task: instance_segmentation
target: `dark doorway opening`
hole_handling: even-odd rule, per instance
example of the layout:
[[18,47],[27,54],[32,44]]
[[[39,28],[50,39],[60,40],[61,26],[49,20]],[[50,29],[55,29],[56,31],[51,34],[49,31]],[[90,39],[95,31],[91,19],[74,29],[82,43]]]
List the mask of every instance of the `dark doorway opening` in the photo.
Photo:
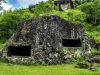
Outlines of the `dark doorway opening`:
[[82,45],[81,44],[81,40],[77,39],[62,39],[62,46],[65,47],[81,47]]
[[9,46],[8,49],[7,55],[10,56],[31,56],[31,46],[16,46],[18,47],[13,46]]

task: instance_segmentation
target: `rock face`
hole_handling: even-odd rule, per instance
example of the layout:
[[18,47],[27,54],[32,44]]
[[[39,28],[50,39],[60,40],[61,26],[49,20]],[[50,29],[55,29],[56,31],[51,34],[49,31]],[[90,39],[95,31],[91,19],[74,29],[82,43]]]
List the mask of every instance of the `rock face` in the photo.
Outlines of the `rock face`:
[[94,47],[95,48],[98,50],[100,50],[100,42],[98,43],[96,43]]
[[21,64],[31,64],[35,63],[44,64],[60,64],[65,62],[69,60],[67,59],[73,59],[79,57],[83,55],[85,56],[88,55],[90,46],[89,43],[88,39],[85,35],[83,28],[81,26],[77,25],[74,24],[64,20],[57,16],[53,15],[54,16],[49,16],[39,17],[35,19],[33,18],[25,21],[19,25],[18,29],[15,34],[13,34],[11,38],[10,38],[6,44],[5,48],[3,50],[2,54],[2,58],[8,60],[8,62],[16,63]]
[[96,55],[94,56],[88,60],[90,63],[100,63],[100,55]]
[[74,4],[75,5],[73,1],[71,0],[54,0],[54,4],[58,7],[59,11],[63,11],[69,9],[74,8]]

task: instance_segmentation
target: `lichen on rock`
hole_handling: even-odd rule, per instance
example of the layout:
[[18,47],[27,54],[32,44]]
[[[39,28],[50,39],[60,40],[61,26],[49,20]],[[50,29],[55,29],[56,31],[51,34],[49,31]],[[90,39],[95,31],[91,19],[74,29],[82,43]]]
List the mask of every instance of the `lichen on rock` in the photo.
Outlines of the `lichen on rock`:
[[85,35],[83,27],[79,25],[74,24],[70,22],[66,21],[58,16],[53,15],[51,16],[46,16],[35,18],[33,18],[26,20],[20,24],[15,34],[12,35],[12,36],[8,41],[2,52],[2,58],[7,59],[9,62],[27,64],[37,63],[42,64],[61,64],[66,62],[67,61],[66,58],[75,58],[78,56],[74,55],[77,53],[77,50],[80,50],[80,55],[84,55],[84,57],[86,53],[86,56],[88,51],[89,53],[90,45],[88,39]]

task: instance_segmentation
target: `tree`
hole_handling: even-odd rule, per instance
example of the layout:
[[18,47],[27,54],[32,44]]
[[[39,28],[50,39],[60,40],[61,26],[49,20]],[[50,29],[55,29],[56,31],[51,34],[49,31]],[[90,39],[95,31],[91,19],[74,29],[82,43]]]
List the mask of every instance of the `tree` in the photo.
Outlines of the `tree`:
[[93,24],[94,25],[100,24],[100,0],[96,0],[93,2],[91,2],[80,5],[79,7],[82,11],[86,13],[87,17],[87,19],[86,19],[88,22]]
[[52,4],[54,4],[52,0],[48,0],[47,2],[43,2],[43,1],[38,4],[34,5],[30,5],[29,7],[29,11],[33,13],[34,13],[35,16],[43,15],[42,14],[51,12],[54,8],[54,5]]
[[84,3],[96,1],[94,0],[72,0],[76,2],[75,3],[79,5]]
[[0,16],[0,41],[1,39],[5,41],[6,40],[16,31],[17,27],[18,26],[20,22],[22,22],[27,19],[32,17],[35,15],[32,13],[30,13],[28,9],[17,9],[19,10],[10,11],[12,10],[3,12],[3,15]]
[[0,0],[0,11],[3,9],[1,5],[3,1],[5,3],[7,2],[4,0]]

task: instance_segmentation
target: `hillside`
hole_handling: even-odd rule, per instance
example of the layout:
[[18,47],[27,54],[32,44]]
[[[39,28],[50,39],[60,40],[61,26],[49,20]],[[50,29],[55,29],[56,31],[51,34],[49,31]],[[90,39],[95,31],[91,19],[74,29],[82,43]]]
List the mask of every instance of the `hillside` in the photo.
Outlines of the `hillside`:
[[[1,67],[0,71],[0,75],[7,75],[5,74],[14,75],[24,75],[28,74],[30,75],[34,74],[39,75],[76,75],[100,75],[100,54],[100,0],[86,1],[87,2],[76,3],[74,8],[67,9],[62,11],[62,10],[60,11],[58,7],[55,5],[53,0],[49,0],[46,2],[41,2],[38,4],[34,5],[30,5],[29,8],[16,9],[14,10],[4,11],[4,12],[0,14],[0,65]],[[44,28],[41,26],[45,24],[45,21],[42,25],[41,23],[46,20],[43,19],[39,20],[38,18],[42,16],[50,16],[52,15],[56,15],[58,16],[65,21],[73,24],[68,24],[71,25],[76,25],[80,27],[82,26],[84,30],[85,34],[84,36],[86,36],[89,38],[89,42],[91,45],[91,50],[90,48],[91,53],[89,54],[87,58],[83,57],[82,56],[82,60],[80,57],[73,62],[73,60],[71,60],[65,63],[66,64],[56,65],[41,65],[37,64],[27,65],[22,65],[12,64],[7,60],[1,59],[1,54],[3,47],[5,50],[5,47],[4,47],[10,37],[18,30],[17,33],[21,33],[20,32],[24,33],[24,25],[27,23],[25,22],[29,23],[29,29],[30,31],[32,30],[36,31],[40,34],[44,34],[40,31],[43,29],[38,30],[30,29],[35,26],[30,26],[31,25],[37,25],[36,28],[37,29],[39,28],[37,24],[41,25],[40,29],[41,28]],[[40,44],[35,47],[40,46],[37,50],[41,50],[40,49],[41,46],[43,49],[41,53],[44,51],[44,44],[48,47],[47,52],[49,53],[51,52],[48,52],[50,50],[51,46],[47,45],[48,44],[47,42],[45,43],[38,42],[38,43]],[[99,63],[94,63],[95,61],[92,63],[88,60],[95,55],[99,55],[97,59]],[[53,41],[53,42],[49,45],[52,45],[55,47],[57,44]],[[76,53],[78,57],[80,51],[77,50]],[[19,25],[23,25],[22,30],[18,29],[18,28],[22,27]],[[14,49],[15,48],[20,46],[13,47],[13,49],[18,51],[19,47],[18,49]],[[28,26],[27,26],[26,27],[26,31],[28,34]],[[61,24],[60,22],[56,21],[54,21],[54,24],[56,24],[56,22]],[[31,33],[33,35],[34,31],[29,33],[29,37]],[[30,23],[26,21],[30,20],[33,22]],[[48,22],[48,27],[51,22],[51,20],[49,24],[49,19]],[[32,48],[36,49],[33,44],[32,47]],[[52,27],[50,31],[53,31],[53,27],[51,26]],[[32,21],[36,17],[36,21]],[[45,41],[46,38],[44,38],[42,42]],[[17,36],[16,37],[20,36],[20,34]],[[5,61],[7,62],[9,63],[5,63]],[[50,29],[48,28],[49,29],[45,31],[47,31]],[[19,41],[22,43],[24,42]],[[94,45],[99,44],[96,46]],[[32,39],[33,39],[33,37],[32,35]],[[44,37],[43,35],[42,39]],[[55,39],[57,39],[56,36]],[[31,42],[33,41],[31,40],[30,40]],[[12,42],[10,41],[9,41],[10,43]],[[19,45],[18,41],[16,44],[18,43]],[[27,42],[26,42],[27,44],[29,43]],[[56,45],[54,46],[53,44],[54,44]],[[14,53],[14,52],[15,51],[11,52]],[[70,27],[72,26],[67,26]],[[37,36],[34,38],[35,39]],[[37,42],[36,43],[34,44],[37,44]],[[33,52],[35,53],[34,50]],[[22,53],[24,54],[23,51]],[[47,54],[43,55],[44,56]],[[49,55],[48,53],[47,56]],[[59,49],[61,49],[60,47]],[[18,62],[17,60],[16,62]],[[70,61],[70,65],[69,63]],[[47,20],[46,21],[47,23]],[[12,41],[13,43],[13,40]],[[5,55],[5,52],[4,53]],[[53,57],[53,54],[52,55]],[[92,70],[94,71],[91,71]]]
[[[6,40],[16,31],[17,27],[17,25],[26,19],[33,17],[42,16],[53,15],[57,15],[64,19],[72,22],[83,26],[86,31],[86,34],[97,42],[100,42],[100,27],[99,18],[100,14],[99,12],[100,8],[99,8],[100,6],[99,5],[100,1],[90,2],[79,5],[77,5],[77,7],[73,9],[69,9],[64,11],[58,11],[57,8],[56,8],[51,0],[48,0],[50,1],[43,3],[45,2],[42,2],[31,9],[35,12],[30,12],[29,9],[18,9],[13,11],[5,12],[4,13],[0,15],[0,40],[2,41]],[[94,10],[95,8],[95,11],[90,9],[93,7]],[[94,25],[94,21],[96,22]],[[90,13],[93,12],[95,13]],[[92,11],[89,11],[90,10]]]

